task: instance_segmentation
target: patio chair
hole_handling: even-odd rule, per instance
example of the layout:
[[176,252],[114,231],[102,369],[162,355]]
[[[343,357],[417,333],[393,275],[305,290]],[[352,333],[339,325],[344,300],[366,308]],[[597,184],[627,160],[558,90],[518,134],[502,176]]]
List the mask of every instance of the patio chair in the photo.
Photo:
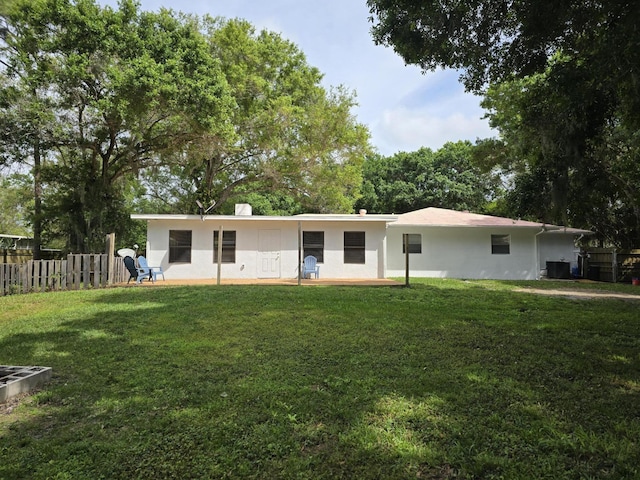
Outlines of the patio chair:
[[162,275],[162,279],[165,280],[164,273],[162,267],[158,266],[152,267],[149,266],[147,260],[144,256],[138,256],[138,269],[139,275],[147,275],[154,283],[156,280],[158,275]]
[[133,279],[137,282],[138,276],[138,270],[135,265],[135,260],[130,256],[124,256],[123,261],[125,266],[129,272],[130,276],[127,282],[128,284],[132,278]]
[[137,266],[135,264],[135,260],[130,256],[125,256],[123,260],[125,266],[129,272],[130,276],[127,282],[128,284],[132,278],[135,280],[137,285],[147,278],[153,281],[154,280],[151,269],[149,267]]
[[319,277],[319,266],[317,265],[317,261],[316,257],[310,255],[304,258],[304,263],[302,275],[303,278],[310,278],[310,274],[314,274],[316,279],[320,278]]

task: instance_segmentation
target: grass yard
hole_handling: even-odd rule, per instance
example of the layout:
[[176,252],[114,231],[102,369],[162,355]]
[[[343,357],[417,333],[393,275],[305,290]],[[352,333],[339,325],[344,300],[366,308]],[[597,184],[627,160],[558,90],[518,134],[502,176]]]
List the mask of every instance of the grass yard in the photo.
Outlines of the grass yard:
[[[514,287],[568,287],[562,282],[412,281],[412,288],[376,287],[196,286],[110,289],[0,297],[0,364],[53,366],[53,382],[0,414],[0,479],[210,479],[237,478],[276,479],[640,479],[640,300],[563,298],[514,291]],[[640,294],[638,286],[618,285],[604,288]],[[579,288],[603,288],[596,283]]]

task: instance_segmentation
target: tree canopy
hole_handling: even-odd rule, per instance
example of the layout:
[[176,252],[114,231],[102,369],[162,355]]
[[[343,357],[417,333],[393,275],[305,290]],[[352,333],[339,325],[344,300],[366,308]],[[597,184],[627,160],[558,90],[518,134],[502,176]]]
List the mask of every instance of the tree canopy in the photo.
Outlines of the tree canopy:
[[180,196],[179,209],[194,208],[196,199],[208,204],[216,200],[219,211],[233,212],[232,199],[254,198],[257,193],[263,198],[273,198],[273,192],[290,197],[290,203],[308,211],[329,212],[347,212],[352,210],[361,182],[361,165],[365,155],[370,150],[368,129],[356,122],[350,111],[355,104],[354,95],[339,86],[328,91],[321,85],[322,73],[307,63],[306,58],[296,45],[273,32],[264,31],[257,33],[251,23],[241,20],[204,19],[202,28],[206,32],[212,56],[219,61],[236,104],[230,118],[236,138],[225,139],[215,135],[205,134],[189,143],[186,149],[175,153],[168,169],[159,172],[158,181],[152,182],[154,191],[174,189],[167,197]]
[[31,186],[31,178],[24,174],[14,173],[5,177],[0,177],[0,234],[6,234],[26,236],[31,236],[29,221],[31,217],[33,209],[33,198]]
[[465,2],[454,0],[415,2],[407,0],[368,0],[373,22],[372,34],[376,42],[393,47],[407,62],[419,65],[426,70],[442,67],[459,69],[468,91],[485,94],[484,104],[493,127],[499,130],[501,138],[493,150],[484,145],[482,150],[514,176],[509,195],[511,214],[594,229],[599,239],[615,245],[640,245],[640,198],[630,186],[638,177],[638,139],[636,133],[640,128],[640,31],[636,26],[640,13],[640,3],[623,0],[600,2],[540,0],[530,1],[481,0]]
[[[585,88],[580,78],[563,79],[542,74],[516,81],[503,83],[490,88],[482,106],[488,109],[491,124],[500,130],[503,139],[484,152],[501,153],[493,158],[493,165],[501,165],[513,180],[504,203],[506,214],[550,222],[581,226],[594,230],[598,240],[604,244],[632,248],[640,244],[640,193],[635,187],[640,177],[640,139],[635,131],[613,117],[606,121],[602,119],[608,114],[602,107],[607,104],[595,95],[584,95]],[[487,155],[486,162],[492,164],[491,155]]]
[[[121,239],[132,229],[129,215],[134,205],[184,213],[196,213],[195,199],[205,202],[216,199],[221,212],[242,195],[261,195],[266,198],[276,190],[289,192],[290,200],[280,203],[301,205],[314,210],[350,211],[359,193],[362,160],[369,149],[369,132],[350,115],[356,97],[341,86],[328,90],[321,86],[322,74],[308,63],[296,45],[271,32],[256,33],[248,22],[194,17],[163,9],[155,13],[140,11],[135,0],[122,0],[117,9],[99,6],[95,0],[14,0],[0,12],[7,23],[0,38],[0,163],[18,163],[31,168],[35,200],[33,226],[37,244],[40,232],[64,237],[68,249],[82,252],[102,249],[105,233],[116,232]],[[144,202],[145,191],[156,196]]]
[[638,92],[637,77],[640,67],[640,53],[636,47],[638,38],[637,21],[640,5],[626,0],[614,0],[599,2],[542,0],[530,1],[487,0],[462,1],[456,0],[423,1],[401,0],[367,0],[373,24],[372,33],[376,43],[390,46],[409,63],[416,64],[427,70],[444,67],[464,70],[464,83],[470,90],[481,93],[488,84],[545,71],[550,56],[562,52],[597,69],[598,74],[608,78],[632,92]]
[[367,158],[364,165],[362,197],[357,204],[359,208],[363,208],[373,213],[403,213],[427,207],[437,207],[463,210],[484,211],[488,201],[493,195],[494,180],[491,173],[483,173],[473,162],[473,146],[468,140],[454,143],[448,143],[435,152],[427,148],[422,148],[414,152],[401,152],[389,157],[374,155]]

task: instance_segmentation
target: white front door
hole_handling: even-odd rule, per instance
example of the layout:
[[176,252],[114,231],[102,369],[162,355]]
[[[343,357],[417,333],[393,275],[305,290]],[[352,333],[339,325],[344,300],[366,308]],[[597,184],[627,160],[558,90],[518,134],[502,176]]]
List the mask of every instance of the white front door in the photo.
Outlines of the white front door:
[[281,254],[280,245],[280,230],[259,230],[258,262],[258,278],[280,278],[280,258]]

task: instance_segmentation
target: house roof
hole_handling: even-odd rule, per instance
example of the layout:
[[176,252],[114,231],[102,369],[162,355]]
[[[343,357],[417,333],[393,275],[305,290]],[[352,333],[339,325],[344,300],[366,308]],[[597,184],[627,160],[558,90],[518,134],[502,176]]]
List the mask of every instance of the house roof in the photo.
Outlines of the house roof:
[[399,215],[388,215],[368,214],[364,215],[352,214],[303,214],[291,216],[273,216],[251,215],[206,215],[202,216],[198,215],[166,214],[134,214],[130,217],[135,220],[145,220],[149,221],[156,220],[192,220],[213,221],[215,222],[232,220],[237,221],[257,221],[270,222],[277,221],[296,222],[300,221],[309,222],[338,222],[342,221],[379,222],[386,223],[395,221]]
[[588,230],[575,229],[566,227],[535,222],[457,211],[433,207],[418,210],[399,215],[391,214],[304,214],[289,216],[235,215],[202,215],[162,214],[134,214],[130,217],[135,220],[158,221],[158,220],[191,221],[197,220],[218,222],[223,221],[252,221],[271,222],[275,221],[288,222],[378,222],[388,223],[390,227],[401,226],[442,227],[484,227],[523,228],[539,230],[544,230],[548,233],[554,232],[560,234],[588,235],[594,233]]
[[558,231],[559,233],[586,234],[593,233],[587,230],[573,229],[560,226],[521,220],[515,220],[503,217],[499,217],[432,207],[431,207],[399,215],[398,220],[391,225],[414,226],[445,227],[496,227],[515,228],[544,229],[548,231]]

